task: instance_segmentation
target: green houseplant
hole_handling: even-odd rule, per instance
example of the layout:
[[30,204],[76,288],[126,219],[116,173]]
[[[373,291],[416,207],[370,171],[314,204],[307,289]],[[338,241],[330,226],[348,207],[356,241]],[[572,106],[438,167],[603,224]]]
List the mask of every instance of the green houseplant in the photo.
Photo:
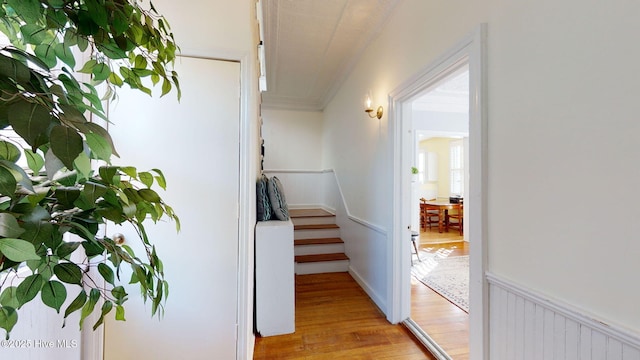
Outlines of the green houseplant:
[[[139,284],[143,298],[151,303],[152,314],[161,314],[168,291],[162,262],[146,233],[144,223],[166,217],[174,220],[179,230],[179,218],[153,188],[165,188],[166,182],[161,170],[138,171],[134,166],[113,166],[112,157],[117,155],[115,146],[105,127],[98,124],[108,122],[102,102],[116,95],[114,89],[124,84],[149,94],[153,86],[161,83],[161,96],[175,89],[180,98],[178,76],[171,68],[178,50],[167,22],[152,6],[146,10],[136,0],[0,0],[0,29],[12,42],[0,48],[0,129],[11,127],[23,141],[0,136],[0,326],[8,335],[18,321],[19,308],[31,301],[40,300],[66,318],[72,313],[80,311],[80,328],[91,313],[99,310],[100,318],[92,327],[99,327],[108,313],[114,311],[116,320],[125,320],[124,304],[128,296],[120,281]],[[99,231],[106,222],[118,224],[131,223],[136,230],[145,250],[140,256],[126,245],[120,246]],[[131,279],[119,279],[122,266],[131,266]],[[26,157],[28,170],[16,165],[20,157]],[[96,88],[99,84],[104,87],[104,97],[100,97]],[[61,308],[66,298],[73,299],[69,306]]]

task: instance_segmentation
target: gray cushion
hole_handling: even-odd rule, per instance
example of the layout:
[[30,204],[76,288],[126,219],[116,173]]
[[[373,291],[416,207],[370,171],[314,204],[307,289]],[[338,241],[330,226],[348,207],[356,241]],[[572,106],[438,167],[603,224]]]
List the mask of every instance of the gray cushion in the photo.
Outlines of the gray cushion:
[[264,174],[257,180],[257,221],[264,221],[271,220],[273,216],[270,200],[268,194],[268,179]]
[[279,220],[285,221],[289,219],[288,207],[282,185],[280,181],[277,177],[273,176],[268,182],[268,190],[269,198],[274,215]]

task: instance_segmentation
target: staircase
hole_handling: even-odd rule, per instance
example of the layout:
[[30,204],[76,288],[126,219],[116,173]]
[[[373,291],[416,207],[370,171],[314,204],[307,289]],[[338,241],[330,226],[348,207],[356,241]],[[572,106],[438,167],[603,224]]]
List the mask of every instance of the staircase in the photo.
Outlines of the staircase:
[[344,243],[340,237],[340,229],[335,223],[335,215],[321,209],[290,209],[289,213],[294,225],[294,238],[295,274],[308,274],[338,272],[344,272],[348,271],[349,259],[344,252]]

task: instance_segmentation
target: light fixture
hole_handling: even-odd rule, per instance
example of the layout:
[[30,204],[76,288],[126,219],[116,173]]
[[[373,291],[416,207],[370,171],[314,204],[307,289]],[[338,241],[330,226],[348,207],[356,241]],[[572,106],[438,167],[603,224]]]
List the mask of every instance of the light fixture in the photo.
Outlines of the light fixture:
[[366,94],[365,105],[365,111],[369,116],[370,118],[374,118],[381,119],[383,114],[383,108],[384,107],[380,106],[375,110],[375,114],[371,104],[372,103],[370,94]]

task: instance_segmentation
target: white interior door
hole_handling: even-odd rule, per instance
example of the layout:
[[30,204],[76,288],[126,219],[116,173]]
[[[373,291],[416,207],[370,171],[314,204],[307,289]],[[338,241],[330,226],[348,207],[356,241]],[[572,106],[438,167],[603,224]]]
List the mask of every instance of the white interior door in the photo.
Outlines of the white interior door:
[[[119,90],[119,100],[111,105],[111,132],[121,157],[114,165],[135,165],[139,170],[162,169],[167,179],[167,191],[158,191],[164,200],[172,206],[181,219],[182,229],[177,235],[173,223],[164,222],[147,226],[151,241],[157,245],[158,254],[164,262],[165,274],[171,288],[163,320],[150,317],[150,304],[142,305],[137,287],[129,287],[130,300],[126,304],[126,323],[109,319],[105,327],[104,359],[236,359],[238,241],[240,63],[234,62],[182,57],[177,60],[176,69],[179,74],[183,96],[178,104],[174,91],[162,98],[148,96],[136,91]],[[129,228],[120,229],[112,227],[107,230],[107,235],[117,232],[123,233],[130,245],[137,243],[136,234]],[[120,277],[128,280],[128,273]]]

